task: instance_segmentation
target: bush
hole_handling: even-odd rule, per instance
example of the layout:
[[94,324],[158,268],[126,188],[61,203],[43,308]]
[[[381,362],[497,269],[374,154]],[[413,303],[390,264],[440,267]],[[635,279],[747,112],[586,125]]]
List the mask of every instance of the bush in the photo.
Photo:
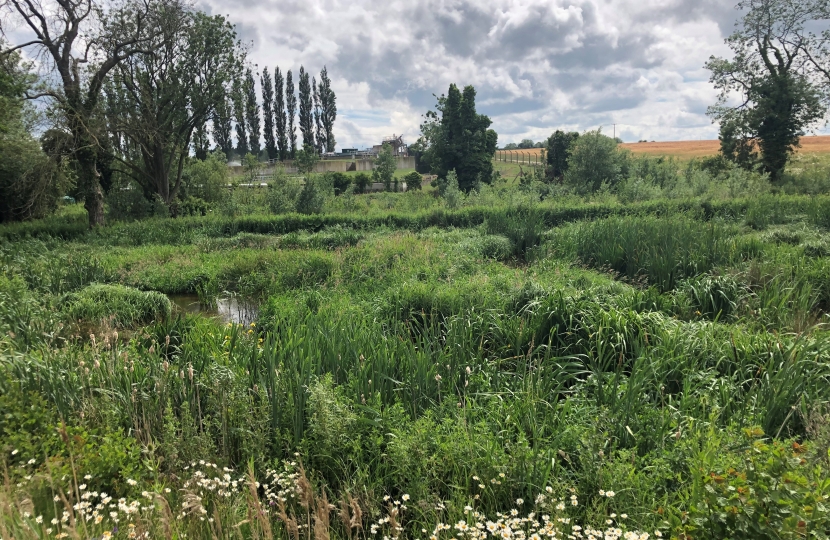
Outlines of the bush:
[[227,161],[223,152],[218,150],[209,154],[205,160],[192,159],[183,172],[179,197],[185,200],[189,197],[194,197],[210,203],[220,202],[227,194],[228,176]]
[[531,249],[540,245],[544,228],[544,221],[542,212],[536,207],[528,205],[521,205],[494,214],[485,221],[484,229],[488,235],[498,235],[506,237],[510,242],[513,255],[519,258],[527,259]]
[[422,189],[422,176],[416,171],[412,171],[404,177],[404,181],[406,182],[407,186],[407,191],[418,191]]
[[331,172],[325,174],[328,183],[330,183],[336,196],[344,193],[352,183],[352,179],[347,175],[341,172]]
[[275,214],[283,214],[296,211],[297,207],[297,201],[302,189],[298,182],[288,177],[282,168],[278,166],[269,184],[266,199],[269,209]]
[[482,257],[497,260],[503,260],[513,256],[513,245],[510,239],[505,236],[499,235],[494,235],[490,234],[482,237],[480,247],[480,253]]
[[565,174],[565,183],[571,187],[575,192],[582,195],[597,192],[603,184],[614,185],[618,182],[624,155],[619,151],[615,140],[602,134],[600,130],[587,132],[575,140],[570,148],[570,153],[568,159],[568,168]]
[[318,179],[313,176],[309,176],[306,180],[304,185],[297,198],[296,207],[297,212],[304,214],[320,214],[325,203],[325,194],[318,183]]
[[368,187],[370,187],[372,182],[371,177],[367,174],[363,172],[358,172],[354,177],[354,182],[355,188],[357,193],[365,193]]
[[168,319],[171,314],[171,301],[164,295],[154,291],[146,292],[120,285],[93,284],[76,293],[71,293],[63,297],[61,301],[61,311],[73,320],[83,320],[96,323],[109,318],[114,326],[123,327],[149,323],[159,319]]
[[445,186],[442,195],[448,208],[455,209],[460,205],[462,198],[462,194],[459,188],[457,177],[455,171],[451,170],[447,175],[445,182]]

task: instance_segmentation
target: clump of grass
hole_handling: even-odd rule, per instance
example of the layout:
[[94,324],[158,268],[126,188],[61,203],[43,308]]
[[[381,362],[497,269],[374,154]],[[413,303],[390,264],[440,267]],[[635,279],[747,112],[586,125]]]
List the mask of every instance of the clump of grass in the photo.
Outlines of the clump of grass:
[[144,324],[157,320],[163,320],[170,317],[172,308],[171,301],[163,294],[152,291],[147,292],[120,285],[93,284],[75,293],[71,293],[62,297],[60,309],[70,320],[83,320],[88,322],[97,323],[106,320],[119,327],[126,327],[138,324]]

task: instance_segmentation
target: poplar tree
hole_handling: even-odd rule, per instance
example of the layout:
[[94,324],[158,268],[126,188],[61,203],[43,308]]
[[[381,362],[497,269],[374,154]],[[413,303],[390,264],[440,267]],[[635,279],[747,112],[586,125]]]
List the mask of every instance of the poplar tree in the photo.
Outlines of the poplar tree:
[[309,75],[301,65],[299,75],[299,125],[302,136],[303,147],[308,146],[316,148],[315,144],[312,94],[312,90]]
[[276,159],[277,155],[277,151],[274,133],[274,91],[269,72],[266,66],[263,71],[260,79],[262,91],[262,105],[265,147],[270,160]]
[[241,160],[248,152],[248,140],[245,119],[245,112],[244,95],[241,84],[235,80],[233,90],[233,105],[234,119],[236,123],[235,128],[237,140],[236,151]]
[[280,160],[286,159],[289,152],[286,129],[287,127],[287,121],[285,109],[284,82],[280,68],[276,67],[274,77],[275,81],[274,88],[274,94],[275,98],[274,107],[274,111],[276,131],[276,143]]
[[337,115],[336,100],[335,94],[331,87],[331,83],[325,65],[320,75],[319,91],[321,111],[321,121],[323,128],[325,139],[326,152],[334,152],[336,143],[333,132],[333,125]]
[[245,97],[245,105],[246,127],[248,131],[249,145],[249,150],[254,156],[258,156],[261,149],[261,137],[260,110],[256,95],[255,82],[252,72],[248,68],[246,75],[244,87]]
[[290,144],[290,154],[291,160],[295,158],[297,150],[297,137],[295,125],[296,110],[297,104],[291,69],[286,72],[286,99],[287,121],[287,133]]
[[212,122],[212,131],[214,142],[221,150],[229,161],[233,148],[232,134],[233,132],[232,121],[233,117],[231,104],[228,101],[228,97],[224,96],[217,105],[216,115]]
[[325,136],[321,122],[321,116],[320,97],[316,80],[313,76],[311,83],[313,91],[313,111],[315,135],[315,147],[318,154],[322,154],[325,150]]

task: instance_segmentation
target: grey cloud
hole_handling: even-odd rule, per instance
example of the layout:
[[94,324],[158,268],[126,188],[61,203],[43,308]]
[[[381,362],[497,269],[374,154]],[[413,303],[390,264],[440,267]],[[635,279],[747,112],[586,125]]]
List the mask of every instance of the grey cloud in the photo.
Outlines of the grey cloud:
[[[502,143],[551,128],[568,125],[588,128],[625,114],[645,126],[659,122],[652,103],[670,103],[680,115],[663,129],[679,136],[684,129],[709,124],[704,112],[713,95],[700,85],[700,74],[679,66],[693,66],[697,71],[710,54],[717,54],[738,15],[729,0],[489,0],[485,2],[474,0],[388,0],[383,3],[353,0],[200,0],[219,13],[230,13],[242,39],[256,41],[250,56],[257,64],[297,69],[301,64],[314,73],[326,64],[335,84],[348,84],[350,88],[369,88],[350,102],[338,95],[342,121],[337,141],[347,145],[369,144],[367,130],[376,129],[375,123],[363,125],[359,114],[349,119],[348,110],[370,107],[384,108],[391,123],[395,111],[412,111],[416,117],[435,105],[433,94],[445,93],[450,82],[476,85],[479,110],[491,116]],[[690,50],[680,50],[671,42],[685,31],[687,39],[700,41]],[[690,35],[684,28],[693,23],[714,29],[705,36]],[[413,117],[408,126],[416,126],[421,118]],[[390,123],[389,132],[400,130]],[[633,136],[638,130],[626,127]]]

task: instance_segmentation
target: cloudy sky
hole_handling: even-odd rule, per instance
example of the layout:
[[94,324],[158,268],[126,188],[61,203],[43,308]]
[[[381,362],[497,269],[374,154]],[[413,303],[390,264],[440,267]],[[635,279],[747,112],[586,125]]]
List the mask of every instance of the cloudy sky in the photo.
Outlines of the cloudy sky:
[[527,138],[541,140],[557,128],[614,130],[626,141],[715,138],[717,131],[704,113],[716,96],[703,65],[710,55],[728,55],[723,39],[731,31],[737,15],[733,0],[218,0],[201,0],[200,5],[209,12],[228,15],[250,48],[249,58],[260,68],[298,69],[302,65],[315,74],[326,64],[338,99],[338,116],[335,126],[338,147],[365,146],[395,132],[414,142],[422,114],[436,103],[433,94],[445,93],[450,83],[476,86],[478,111],[490,115],[501,145]]

